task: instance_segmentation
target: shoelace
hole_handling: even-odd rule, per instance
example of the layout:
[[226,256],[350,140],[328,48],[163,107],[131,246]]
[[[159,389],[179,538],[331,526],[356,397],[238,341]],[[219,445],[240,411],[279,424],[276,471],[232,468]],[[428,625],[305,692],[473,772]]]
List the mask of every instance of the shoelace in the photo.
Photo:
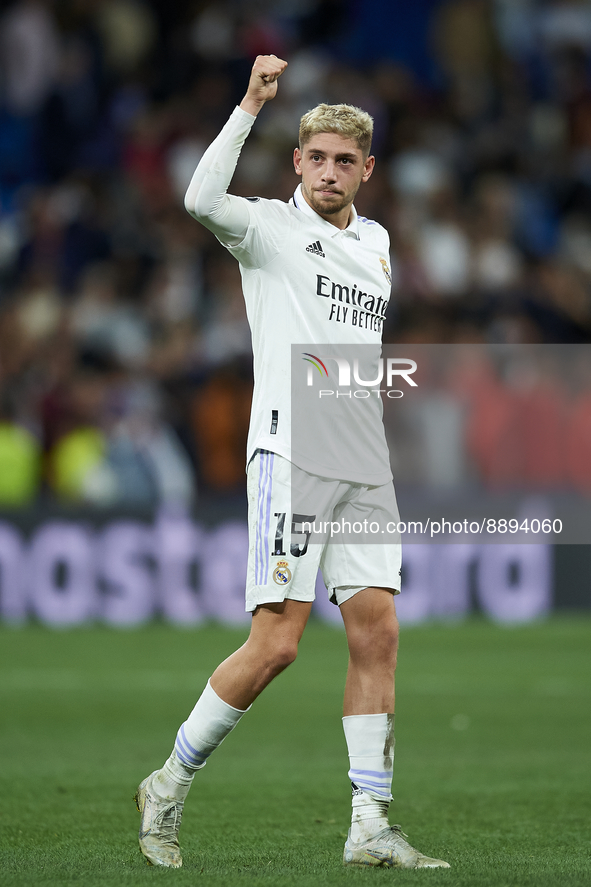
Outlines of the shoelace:
[[408,839],[408,835],[402,831],[402,827],[398,824],[393,824],[395,825],[390,826],[391,831],[395,832],[398,836],[404,839]]
[[177,842],[177,834],[180,827],[182,816],[182,806],[177,802],[173,802],[161,810],[155,818],[154,825],[158,827],[158,832],[162,839]]

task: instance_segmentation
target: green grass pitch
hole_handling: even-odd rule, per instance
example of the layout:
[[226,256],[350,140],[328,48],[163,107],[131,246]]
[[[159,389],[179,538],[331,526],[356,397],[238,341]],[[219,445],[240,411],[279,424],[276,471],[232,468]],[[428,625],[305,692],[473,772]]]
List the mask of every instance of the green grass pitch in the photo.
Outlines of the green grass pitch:
[[591,881],[591,618],[582,616],[516,628],[502,628],[479,621],[450,626],[434,625],[403,629],[398,673],[397,736],[392,822],[400,822],[415,847],[450,861],[451,870],[417,871],[343,869],[341,862],[349,815],[348,764],[340,720],[346,649],[343,632],[314,622],[308,626],[297,662],[272,684],[197,777],[186,806],[181,836],[185,864],[180,871],[147,867],[137,847],[138,820],[132,799],[137,783],[167,757],[178,729],[217,662],[243,641],[246,631],[211,627],[186,632],[159,625],[126,632],[94,627],[56,633],[36,626],[0,630],[0,885],[15,885],[192,885],[253,885],[311,885],[426,884],[452,887],[582,885]]

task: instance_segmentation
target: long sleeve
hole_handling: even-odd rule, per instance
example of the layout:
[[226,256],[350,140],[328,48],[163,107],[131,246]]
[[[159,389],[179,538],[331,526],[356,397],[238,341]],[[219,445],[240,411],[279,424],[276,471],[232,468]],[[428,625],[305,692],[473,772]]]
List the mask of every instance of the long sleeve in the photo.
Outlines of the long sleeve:
[[192,178],[185,196],[185,207],[189,213],[211,231],[223,243],[230,246],[238,245],[247,232],[250,217],[248,203],[240,198],[227,194],[227,190],[233,176],[242,147],[256,118],[236,106],[225,126],[203,155]]

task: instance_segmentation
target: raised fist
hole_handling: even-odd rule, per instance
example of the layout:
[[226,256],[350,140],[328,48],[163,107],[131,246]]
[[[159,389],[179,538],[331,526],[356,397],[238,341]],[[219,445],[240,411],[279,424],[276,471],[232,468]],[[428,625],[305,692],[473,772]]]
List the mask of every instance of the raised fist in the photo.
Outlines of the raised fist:
[[273,55],[257,56],[252,69],[247,91],[240,107],[256,116],[264,103],[274,98],[277,91],[277,80],[287,66],[287,62]]

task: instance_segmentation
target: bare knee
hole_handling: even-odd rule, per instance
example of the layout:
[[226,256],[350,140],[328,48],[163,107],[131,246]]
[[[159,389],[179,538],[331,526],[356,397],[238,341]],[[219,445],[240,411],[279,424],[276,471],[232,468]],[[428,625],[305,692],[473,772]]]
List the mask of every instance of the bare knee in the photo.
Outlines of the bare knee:
[[397,653],[399,641],[399,625],[397,617],[395,615],[386,625],[382,626],[381,630],[384,638],[384,642],[389,649],[393,649]]
[[397,618],[394,614],[392,617],[384,620],[369,621],[362,625],[357,626],[348,632],[348,645],[351,658],[358,661],[367,663],[379,661],[389,663],[394,669],[396,665],[399,637],[399,626]]
[[275,672],[278,674],[294,662],[297,656],[298,646],[296,642],[288,641],[284,641],[274,646],[269,650],[270,664]]
[[250,657],[267,682],[284,670],[296,659],[299,643],[311,610],[311,603],[287,599],[281,602],[260,605],[254,612],[250,635],[246,644]]
[[250,650],[251,657],[257,664],[258,673],[265,675],[265,685],[289,666],[297,658],[298,642],[283,638],[275,640],[267,639],[254,641],[251,637],[246,645]]

